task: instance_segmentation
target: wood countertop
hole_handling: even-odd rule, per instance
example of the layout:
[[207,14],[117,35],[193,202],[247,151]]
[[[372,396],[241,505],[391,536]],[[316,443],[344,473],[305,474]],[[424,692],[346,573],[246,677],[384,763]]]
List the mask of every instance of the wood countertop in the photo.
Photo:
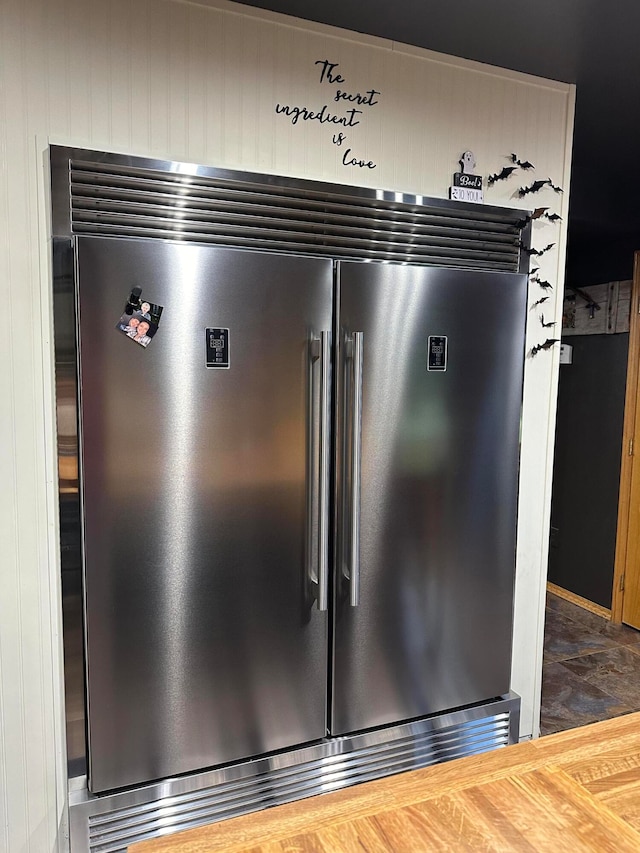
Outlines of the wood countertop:
[[141,842],[129,848],[130,853],[383,853],[430,853],[434,851],[468,851],[474,853],[493,851],[522,851],[548,853],[592,851],[599,853],[640,853],[640,712],[502,749],[383,779],[157,839]]

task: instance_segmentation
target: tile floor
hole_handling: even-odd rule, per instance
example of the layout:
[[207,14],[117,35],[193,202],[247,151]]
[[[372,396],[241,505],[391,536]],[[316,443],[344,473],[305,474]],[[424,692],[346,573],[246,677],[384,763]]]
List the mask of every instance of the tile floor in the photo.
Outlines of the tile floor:
[[541,719],[541,734],[545,735],[628,713],[640,709],[640,632],[627,626],[613,625],[605,619],[552,594],[547,595],[545,632]]

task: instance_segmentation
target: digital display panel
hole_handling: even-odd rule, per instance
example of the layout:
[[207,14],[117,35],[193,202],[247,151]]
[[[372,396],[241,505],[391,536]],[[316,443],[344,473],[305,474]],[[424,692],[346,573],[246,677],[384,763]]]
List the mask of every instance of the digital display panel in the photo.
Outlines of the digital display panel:
[[447,365],[447,336],[438,335],[440,336],[429,336],[428,343],[427,371],[446,371]]
[[226,369],[230,367],[229,346],[229,328],[208,328],[205,330],[206,338],[206,368],[221,368]]

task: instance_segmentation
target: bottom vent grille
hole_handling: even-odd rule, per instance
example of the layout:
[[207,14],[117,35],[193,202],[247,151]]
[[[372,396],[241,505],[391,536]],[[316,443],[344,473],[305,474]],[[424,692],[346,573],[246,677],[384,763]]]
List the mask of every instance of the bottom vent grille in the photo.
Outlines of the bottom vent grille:
[[[170,791],[176,779],[134,792],[111,795],[110,801],[122,800],[122,806],[92,814],[92,805],[100,804],[100,796],[71,807],[72,817],[75,809],[83,809],[84,831],[72,839],[72,853],[88,850],[92,853],[125,853],[129,844],[199,826],[401,772],[420,768],[459,757],[481,753],[508,745],[513,712],[507,711],[437,728],[437,721],[431,720],[410,724],[389,730],[390,739],[384,740],[384,730],[368,735],[342,738],[272,759],[257,760],[210,774],[217,782],[194,789],[157,797],[160,791]],[[141,793],[146,793],[145,802],[139,802]],[[147,798],[153,789],[157,796]],[[459,715],[448,715],[447,722]],[[499,703],[503,709],[510,701]],[[307,760],[295,760],[303,754]],[[207,774],[201,774],[202,784]]]

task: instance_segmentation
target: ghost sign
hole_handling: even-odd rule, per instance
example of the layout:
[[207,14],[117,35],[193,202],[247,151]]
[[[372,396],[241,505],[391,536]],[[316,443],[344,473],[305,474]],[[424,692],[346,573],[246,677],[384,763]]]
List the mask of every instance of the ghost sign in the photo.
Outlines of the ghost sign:
[[482,176],[474,173],[476,165],[475,157],[472,151],[465,151],[460,159],[461,171],[457,172],[453,175],[453,186],[450,187],[450,199],[455,200],[479,203],[483,203]]

